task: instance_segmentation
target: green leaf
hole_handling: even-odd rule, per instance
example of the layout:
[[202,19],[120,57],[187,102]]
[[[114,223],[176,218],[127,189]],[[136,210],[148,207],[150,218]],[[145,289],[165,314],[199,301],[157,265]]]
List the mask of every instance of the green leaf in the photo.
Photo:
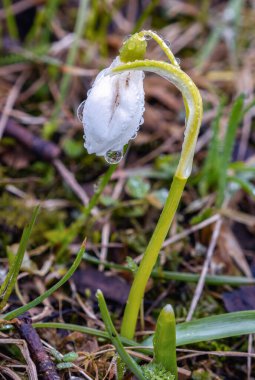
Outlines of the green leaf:
[[141,369],[138,365],[133,359],[127,352],[124,347],[118,334],[112,322],[103,294],[99,289],[96,294],[102,318],[104,322],[105,326],[110,338],[118,353],[120,357],[123,361],[136,377],[140,380],[146,380],[143,374]]
[[220,166],[218,187],[217,206],[220,207],[224,201],[226,185],[227,185],[227,173],[229,162],[230,162],[237,130],[239,124],[242,119],[243,115],[244,96],[242,93],[235,101],[230,114],[227,130],[224,138],[223,147],[221,158],[221,162]]
[[150,184],[140,177],[136,176],[128,179],[126,186],[126,192],[132,197],[138,199],[143,199],[148,193],[150,189]]
[[41,295],[32,301],[25,305],[2,316],[2,319],[9,320],[10,320],[17,317],[22,314],[41,303],[60,287],[67,281],[68,281],[79,265],[83,257],[85,249],[85,242],[84,242],[81,247],[73,263],[69,269],[63,277],[56,284],[46,291]]
[[63,149],[66,154],[71,158],[76,158],[81,156],[84,152],[84,148],[80,141],[75,141],[74,139],[66,138],[63,142]]
[[[210,317],[203,318],[189,322],[186,322],[176,325],[176,330],[177,334],[176,339],[176,345],[179,346],[195,343],[232,337],[251,334],[255,334],[255,311],[242,311],[238,312],[228,313]],[[104,331],[100,331],[97,329],[89,328],[85,326],[63,323],[53,323],[50,322],[46,323],[36,323],[32,325],[36,328],[56,328],[79,332],[104,338],[109,338],[108,334]],[[152,346],[153,334],[143,342],[143,346],[146,348],[146,352],[152,352]],[[135,341],[120,337],[121,340],[124,344],[133,346],[137,344]]]
[[24,229],[20,242],[19,246],[18,251],[15,257],[12,261],[12,263],[8,273],[0,289],[0,310],[2,310],[8,301],[10,295],[15,285],[23,260],[29,239],[39,211],[39,205],[34,210],[30,221],[28,225]]
[[[212,340],[220,339],[248,334],[255,334],[255,311],[241,311],[203,318],[189,322],[186,322],[176,325],[177,340],[176,345],[178,346]],[[152,345],[153,336],[144,341],[143,345]]]

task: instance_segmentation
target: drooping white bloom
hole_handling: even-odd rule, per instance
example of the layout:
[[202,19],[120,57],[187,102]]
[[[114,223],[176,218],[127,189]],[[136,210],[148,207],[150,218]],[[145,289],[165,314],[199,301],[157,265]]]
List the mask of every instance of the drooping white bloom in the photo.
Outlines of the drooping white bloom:
[[78,110],[78,116],[82,122],[84,127],[85,147],[89,153],[94,153],[99,156],[104,156],[108,163],[116,163],[120,161],[122,157],[123,147],[128,143],[130,139],[135,138],[140,125],[143,123],[144,101],[144,96],[143,83],[144,75],[143,71],[130,71],[110,76],[111,69],[122,63],[118,56],[109,68],[105,69],[99,73],[91,89],[89,90],[87,98],[80,106]]

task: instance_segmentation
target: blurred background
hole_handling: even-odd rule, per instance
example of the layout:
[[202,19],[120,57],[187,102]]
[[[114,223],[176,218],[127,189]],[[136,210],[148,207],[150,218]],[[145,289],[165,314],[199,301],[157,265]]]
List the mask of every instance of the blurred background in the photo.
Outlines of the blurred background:
[[[83,128],[76,115],[77,108],[84,99],[98,72],[111,64],[127,35],[143,29],[152,29],[168,41],[183,70],[188,73],[201,91],[204,107],[204,116],[196,150],[193,172],[182,198],[180,209],[169,234],[170,241],[164,247],[158,265],[167,270],[200,274],[212,234],[215,221],[221,218],[222,225],[215,244],[210,270],[212,274],[251,276],[255,271],[255,125],[254,121],[255,51],[255,0],[236,0],[222,1],[215,0],[187,1],[161,0],[72,1],[64,0],[2,0],[0,5],[0,255],[3,278],[7,269],[7,258],[16,252],[22,229],[29,218],[33,207],[40,202],[42,211],[33,233],[20,284],[21,294],[12,297],[13,305],[30,300],[36,278],[36,292],[40,291],[66,270],[84,237],[88,237],[88,253],[100,262],[107,260],[124,265],[128,255],[138,263],[154,228],[165,200],[178,160],[183,139],[185,112],[181,94],[163,78],[147,73],[144,84],[146,100],[144,122],[136,139],[132,141],[125,156],[93,208],[88,211],[88,203],[94,193],[101,189],[103,174],[110,170],[104,159],[87,154],[83,146]],[[152,330],[158,309],[168,300],[174,305],[177,321],[185,321],[195,289],[195,284],[175,282],[170,286],[166,283],[150,281],[145,306],[147,328]],[[194,312],[195,318],[223,312],[255,308],[255,296],[245,298],[242,291],[222,286],[214,288],[207,286]],[[239,379],[251,376],[252,364],[238,358],[235,364],[228,359],[206,357],[202,359],[186,359],[180,364],[198,373],[194,379]],[[97,266],[84,263],[74,279],[74,285],[84,296],[84,289],[89,289],[92,295],[100,280],[103,288],[106,280],[98,276]],[[201,344],[199,349],[247,350],[247,337],[220,344]],[[105,290],[105,294],[119,317],[126,298],[128,285],[116,296],[116,287]],[[66,299],[60,306],[69,321],[74,321],[72,310],[79,307],[79,301]],[[148,41],[147,58],[167,60],[154,41]],[[132,278],[123,272],[121,276],[127,285]],[[58,294],[52,302],[52,308],[58,308]],[[87,295],[90,309],[94,307],[93,298]],[[184,239],[174,237],[183,232]],[[205,222],[205,227],[195,227]]]

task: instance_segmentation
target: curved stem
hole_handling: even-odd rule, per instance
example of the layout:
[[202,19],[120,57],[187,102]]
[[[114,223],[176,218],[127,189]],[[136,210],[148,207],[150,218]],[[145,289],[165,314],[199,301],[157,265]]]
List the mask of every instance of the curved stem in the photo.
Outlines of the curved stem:
[[186,110],[186,117],[187,115],[184,138],[180,160],[177,168],[176,175],[181,178],[188,178],[191,171],[194,152],[198,134],[201,123],[203,106],[202,108],[202,100],[199,91],[189,76],[179,68],[168,63],[154,60],[144,60],[140,61],[130,62],[116,67],[111,70],[113,74],[125,71],[136,70],[150,71],[159,75],[166,79],[176,86],[182,92]]
[[144,293],[146,285],[157,259],[161,247],[165,239],[175,214],[187,179],[183,179],[176,177],[174,177],[165,205],[144,255],[136,274],[128,297],[121,328],[121,335],[130,339],[132,339],[134,335],[139,310]]
[[179,68],[179,64],[176,59],[170,48],[164,40],[156,33],[150,30],[147,31],[145,30],[142,31],[137,34],[141,37],[149,36],[150,37],[157,43],[164,52],[170,61],[173,65]]
[[188,75],[175,65],[163,62],[151,60],[130,62],[116,67],[112,70],[113,74],[125,71],[136,70],[151,71],[163,77],[171,82],[181,91],[184,100],[187,117],[181,156],[166,202],[157,224],[135,277],[130,292],[125,310],[121,330],[121,335],[131,339],[134,335],[137,320],[140,306],[147,282],[158,257],[159,252],[170,227],[178,206],[187,179],[190,175],[195,147],[202,117],[202,102],[200,94],[196,86]]

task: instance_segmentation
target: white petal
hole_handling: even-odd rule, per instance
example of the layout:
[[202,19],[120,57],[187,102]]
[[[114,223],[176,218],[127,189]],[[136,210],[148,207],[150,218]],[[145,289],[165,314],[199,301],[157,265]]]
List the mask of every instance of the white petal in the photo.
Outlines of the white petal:
[[131,71],[112,76],[108,75],[112,67],[117,66],[120,62],[118,57],[107,70],[106,69],[99,73],[91,90],[89,91],[87,99],[84,105],[83,114],[83,122],[85,134],[85,146],[89,153],[95,153],[100,156],[105,156],[109,150],[116,151],[122,151],[124,146],[137,132],[142,121],[142,117],[144,110],[144,98],[143,81],[144,75],[142,71]]

